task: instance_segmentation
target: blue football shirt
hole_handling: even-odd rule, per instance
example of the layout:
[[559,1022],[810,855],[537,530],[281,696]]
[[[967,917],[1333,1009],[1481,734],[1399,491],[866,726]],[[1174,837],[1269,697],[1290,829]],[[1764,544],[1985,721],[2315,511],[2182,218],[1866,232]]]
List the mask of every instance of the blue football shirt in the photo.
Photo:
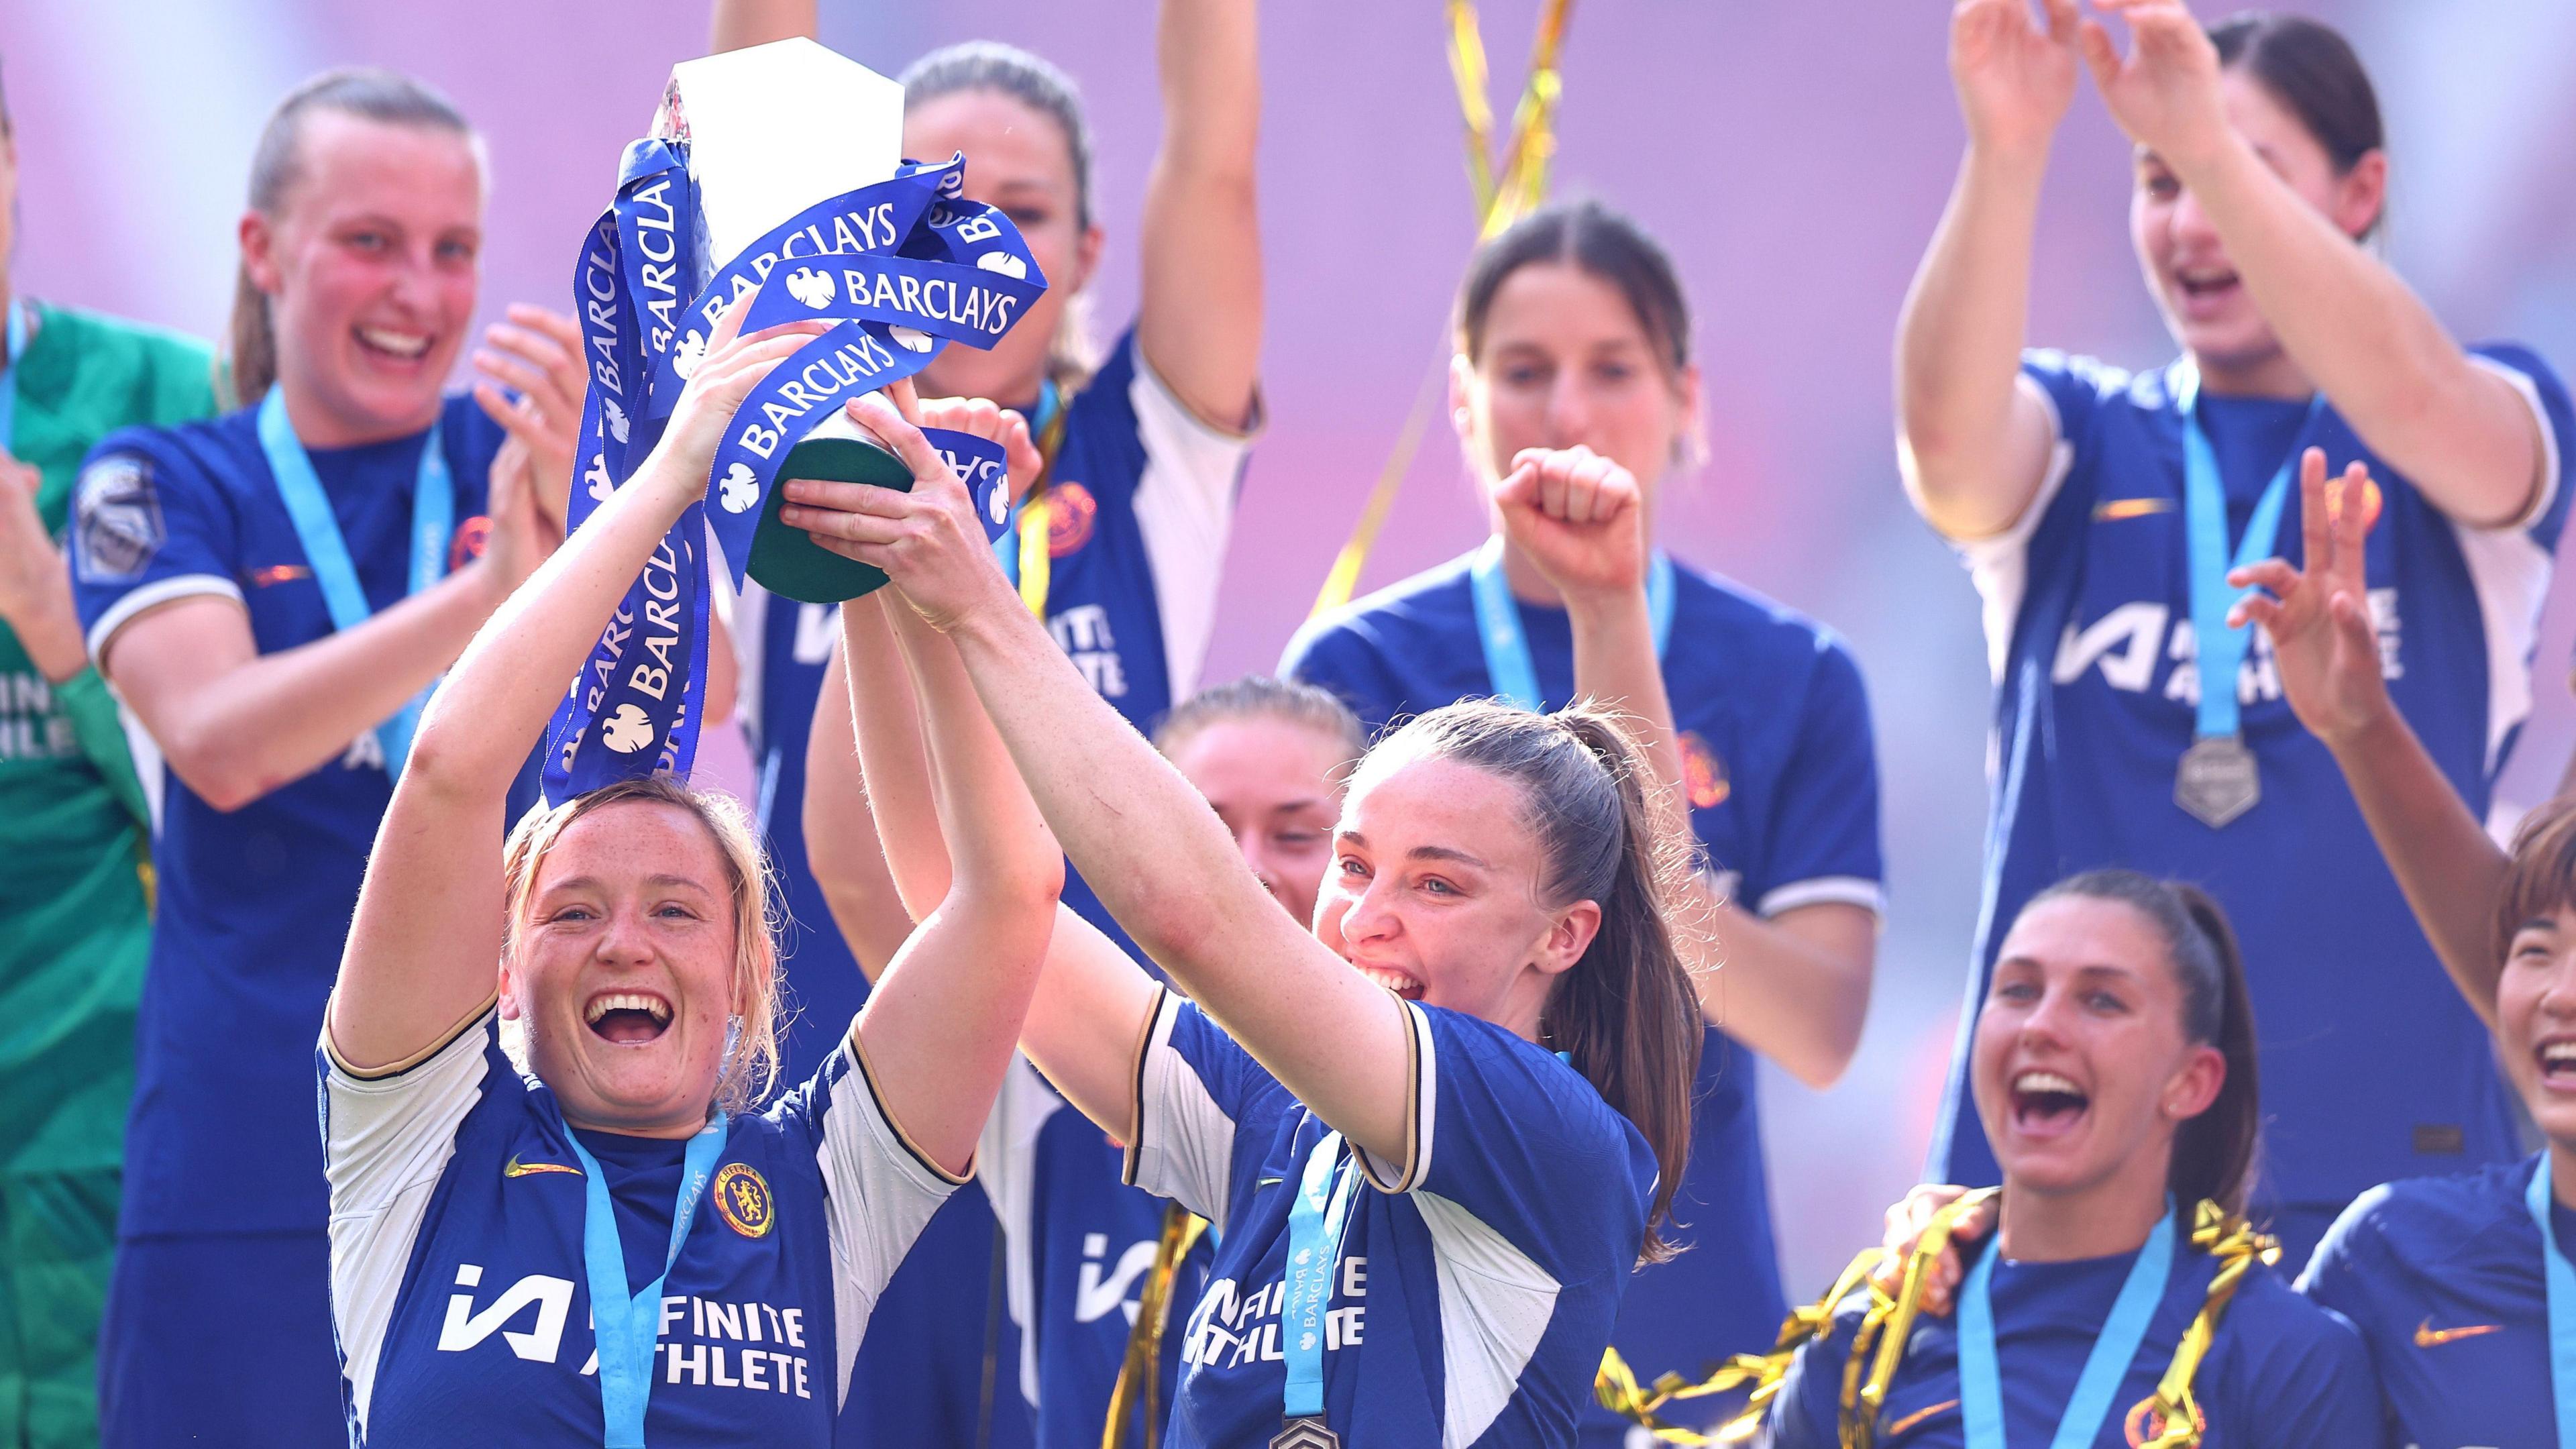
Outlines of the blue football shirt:
[[[2384,1443],[2370,1358],[2351,1322],[2294,1294],[2272,1271],[2257,1265],[2240,1281],[2192,1385],[2205,1425],[2201,1449],[2372,1449]],[[1990,1284],[2006,1435],[2021,1446],[2049,1444],[2088,1356],[2137,1256],[2132,1252],[2068,1263],[1998,1263]],[[1964,1449],[1955,1320],[1928,1316],[1918,1319],[1889,1387],[1875,1442],[1886,1449]],[[2183,1238],[2159,1307],[2092,1443],[2100,1449],[2130,1449],[2160,1430],[2150,1400],[2185,1332],[2205,1302],[2217,1260],[2192,1250]],[[1836,1449],[1844,1370],[1867,1295],[1848,1299],[1826,1335],[1802,1345],[1763,1426],[1764,1449]]]
[[[1826,901],[1880,908],[1883,876],[1873,739],[1862,677],[1847,647],[1820,626],[1723,580],[1677,565],[1673,623],[1663,669],[1689,776],[1692,827],[1731,898],[1764,917]],[[1667,1236],[1690,1251],[1641,1272],[1628,1291],[1614,1341],[1641,1377],[1689,1373],[1730,1354],[1769,1351],[1785,1314],[1757,1116],[1755,1056],[1713,1027],[1703,1045],[1689,1160]],[[1418,575],[1310,625],[1291,643],[1281,672],[1333,691],[1350,702],[1373,733],[1401,717],[1493,692],[1480,647],[1469,578],[1470,557]],[[1561,707],[1573,693],[1572,635],[1565,611],[1522,603],[1517,606],[1546,704]],[[1586,1427],[1589,1441],[1618,1443],[1621,1420],[1595,1408]]]
[[[1050,486],[1048,629],[1100,694],[1142,731],[1195,689],[1208,646],[1238,485],[1252,439],[1199,421],[1140,356],[1131,330],[1069,404]],[[933,1340],[958,1346],[981,1334],[981,1297],[958,1292],[960,1280],[987,1281],[990,1233],[965,1220],[997,1214],[1005,1229],[1007,1308],[1025,1340],[997,1361],[997,1372],[1036,1410],[1038,1440],[1049,1449],[1095,1449],[1164,1213],[1164,1201],[1121,1182],[1121,1151],[1023,1064],[1015,1067],[980,1160],[984,1193],[951,1200],[888,1293],[936,1300]],[[791,925],[787,980],[804,1014],[789,1040],[795,1062],[809,1022],[846,1021],[865,989],[808,867],[801,827],[806,738],[838,619],[832,608],[770,597],[752,588],[741,616],[745,698],[753,702],[761,808]],[[1069,874],[1064,900],[1121,945],[1127,939],[1078,876]],[[1185,1270],[1178,1302],[1204,1271],[1204,1246]],[[1177,1371],[1177,1333],[1167,1338],[1166,1389]],[[897,1350],[891,1345],[862,1356],[862,1383],[876,1360]]]
[[[1657,1168],[1644,1138],[1589,1083],[1551,1053],[1476,1017],[1389,999],[1408,1029],[1411,1160],[1344,1159],[1342,1171],[1362,1171],[1333,1270],[1321,1359],[1325,1420],[1349,1448],[1570,1445],[1642,1241]],[[1310,1154],[1330,1130],[1197,1008],[1165,992],[1136,1066],[1141,1125],[1129,1160],[1132,1180],[1206,1215],[1222,1231],[1209,1285],[1184,1324],[1183,1377],[1166,1443],[1176,1449],[1263,1445],[1281,1429],[1286,1377],[1280,1316],[1290,1208]]]
[[[2334,1211],[2374,1183],[2518,1155],[2511,1118],[2481,1024],[2454,991],[2398,890],[2329,752],[2295,721],[2259,630],[2234,684],[2261,773],[2261,800],[2233,824],[2214,830],[2173,804],[2175,766],[2191,741],[2200,686],[2193,661],[2183,510],[2182,428],[2170,368],[2133,375],[2087,359],[2031,353],[2022,375],[2052,411],[2058,445],[2040,495],[2003,536],[1961,545],[1981,592],[1996,697],[1985,899],[1948,1094],[1929,1169],[1935,1179],[1977,1186],[1998,1177],[1965,1085],[1966,1048],[1996,950],[2022,904],[2047,884],[2081,870],[2114,865],[2199,883],[2224,906],[2240,939],[2261,1039],[2267,1137],[2257,1216],[2276,1210],[2290,1250],[2302,1254]],[[2366,547],[2371,602],[2392,697],[2472,812],[2484,816],[2493,782],[2529,709],[2533,633],[2570,499],[2563,476],[2576,423],[2565,388],[2543,361],[2518,347],[2479,347],[2472,355],[2524,395],[2544,437],[2545,482],[2526,517],[2494,530],[2456,524],[2369,449],[2330,405],[2303,431],[2306,403],[2203,396],[2201,412],[2222,472],[2232,540],[2294,442],[2324,447],[2332,470],[2366,461],[2385,501]],[[2295,490],[2280,521],[2279,549],[2296,554],[2302,517]]]
[[[587,1183],[551,1090],[519,1071],[502,1049],[497,1012],[488,1007],[433,1053],[398,1072],[355,1073],[321,1047],[321,1134],[330,1183],[331,1295],[352,1443],[379,1449],[470,1443],[587,1446],[602,1442],[603,1422],[584,1248]],[[832,1053],[809,1081],[760,1114],[737,1117],[663,1289],[645,1432],[654,1445],[830,1446],[836,1414],[880,1293],[931,1214],[959,1183],[917,1152],[885,1113],[856,1044]],[[679,1165],[667,1147],[610,1137],[612,1190],[630,1284],[649,1282],[662,1268]]]
[[[337,760],[230,813],[215,809],[157,761],[143,767],[160,785],[157,922],[137,1029],[137,1075],[120,1230],[123,1236],[322,1229],[326,1211],[318,1146],[308,1126],[313,1103],[310,1054],[391,782],[371,727]],[[95,661],[126,622],[163,602],[199,595],[239,602],[263,655],[311,643],[334,632],[325,604],[257,440],[251,409],[180,427],[118,431],[93,449],[76,492],[71,557],[76,599]],[[371,607],[382,611],[407,592],[412,498],[425,434],[310,454]],[[447,399],[438,430],[455,491],[457,529],[450,570],[481,552],[489,465],[503,434],[468,396]],[[532,774],[513,797],[514,809],[533,799]]]
[[[2541,1238],[2524,1195],[2543,1159],[2537,1157],[2456,1176],[2407,1180],[2382,1186],[2358,1198],[2332,1226],[2299,1282],[2302,1293],[2351,1319],[2366,1342],[2399,1443],[2429,1449],[2551,1445],[2557,1436]],[[2553,1204],[2553,1229],[2563,1255],[2576,1240],[2576,1214]]]

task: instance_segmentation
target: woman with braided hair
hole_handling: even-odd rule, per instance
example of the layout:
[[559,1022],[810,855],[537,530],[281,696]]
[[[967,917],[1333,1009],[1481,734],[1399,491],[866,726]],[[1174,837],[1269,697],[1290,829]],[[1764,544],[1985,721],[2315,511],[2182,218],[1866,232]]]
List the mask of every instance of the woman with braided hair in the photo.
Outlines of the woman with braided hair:
[[1973,1030],[1969,1076],[1979,1119],[2002,1167],[2003,1187],[1945,1205],[1899,1264],[1873,1253],[1846,1275],[1841,1298],[1795,1318],[1761,1391],[1763,1443],[1781,1449],[1833,1446],[2153,1446],[2157,1449],[2349,1449],[2383,1442],[2368,1354],[2350,1322],[2295,1295],[2268,1267],[2277,1250],[2242,1219],[2260,1137],[2255,1034],[2240,955],[2223,912],[2199,889],[2117,869],[2081,873],[2040,892],[2013,922]]

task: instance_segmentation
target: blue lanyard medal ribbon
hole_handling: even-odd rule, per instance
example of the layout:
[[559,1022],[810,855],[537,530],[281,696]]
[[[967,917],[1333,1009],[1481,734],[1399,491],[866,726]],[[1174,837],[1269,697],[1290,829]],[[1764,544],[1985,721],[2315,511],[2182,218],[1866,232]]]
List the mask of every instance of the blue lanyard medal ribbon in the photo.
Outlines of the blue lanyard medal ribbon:
[[2576,1449],[2576,1271],[2557,1244],[2553,1222],[2552,1153],[2542,1152],[2526,1194],[2526,1202],[2541,1237],[2550,1349],[2551,1382],[2558,1444],[2564,1449]]
[[[995,209],[962,199],[964,161],[905,165],[893,179],[831,197],[791,217],[709,274],[683,305],[678,280],[700,277],[694,195],[685,143],[651,138],[628,147],[615,200],[587,233],[574,284],[592,376],[568,527],[576,528],[642,464],[710,341],[715,321],[738,297],[757,292],[740,329],[746,334],[797,319],[835,323],[774,368],[743,402],[715,456],[704,497],[675,523],[592,650],[549,726],[543,772],[546,799],[557,804],[620,778],[659,771],[688,774],[701,724],[712,593],[705,543],[711,530],[739,589],[779,471],[797,442],[854,398],[921,371],[951,340],[989,348],[1045,290],[1045,280],[1011,222]],[[932,443],[988,494],[1007,491],[1001,449],[967,434],[928,429]],[[990,532],[1007,510],[977,499]]]
[[[2114,1408],[2120,1386],[2139,1350],[2166,1289],[2175,1252],[2175,1215],[2169,1203],[2133,1264],[2089,1354],[2050,1443],[2052,1449],[2091,1449]],[[1983,1253],[1969,1274],[1959,1297],[1957,1339],[1963,1436],[1966,1449],[2007,1449],[2005,1417],[1990,1290],[1995,1263],[2002,1256],[1999,1242]]]
[[2227,616],[2239,596],[2227,583],[2228,573],[2272,556],[2291,481],[2306,435],[2325,405],[2322,392],[2314,398],[2287,455],[2259,497],[2233,557],[2227,547],[2227,511],[2224,487],[2214,451],[2198,418],[2199,376],[2188,360],[2178,366],[2174,396],[2182,419],[2189,593],[2199,693],[2193,742],[2178,763],[2175,804],[2212,828],[2222,828],[2260,802],[2258,763],[2242,735],[2238,681],[2252,626],[2228,627]]
[[[328,497],[288,417],[280,388],[273,383],[257,409],[256,431],[279,494],[319,586],[335,632],[352,630],[371,617],[372,612]],[[423,440],[412,502],[407,593],[417,596],[443,576],[454,525],[454,493],[437,423]],[[425,687],[375,730],[389,778],[400,776],[422,709],[435,686]]]
[[[1481,647],[1495,696],[1534,713],[1545,709],[1529,644],[1504,572],[1504,543],[1498,535],[1482,546],[1469,573]],[[1654,650],[1660,662],[1669,644],[1674,608],[1674,569],[1669,556],[1659,549],[1653,552],[1646,583]]]
[[1344,1161],[1342,1134],[1329,1131],[1310,1152],[1288,1218],[1289,1239],[1278,1320],[1285,1370],[1282,1431],[1271,1441],[1272,1449],[1335,1449],[1340,1438],[1325,1426],[1323,1362],[1329,1308],[1350,1207],[1359,1175],[1355,1165]]
[[654,1353],[660,1336],[662,1287],[684,1244],[698,1204],[726,1143],[728,1118],[719,1109],[687,1145],[663,1273],[631,1293],[610,1189],[597,1159],[570,1130],[565,1133],[585,1175],[584,1262],[590,1300],[604,1420],[603,1449],[645,1449],[644,1418],[653,1381]]
[[0,355],[0,453],[11,453],[14,438],[15,372],[27,344],[26,304],[14,298],[6,305],[5,328],[5,355]]

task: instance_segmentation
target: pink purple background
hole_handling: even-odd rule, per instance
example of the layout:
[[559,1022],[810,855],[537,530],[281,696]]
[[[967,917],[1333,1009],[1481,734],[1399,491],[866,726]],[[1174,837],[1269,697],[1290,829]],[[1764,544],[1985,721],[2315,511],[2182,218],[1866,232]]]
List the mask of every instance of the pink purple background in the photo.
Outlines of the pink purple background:
[[[1672,246],[1699,310],[1694,343],[1706,369],[1713,461],[1669,488],[1663,531],[1673,548],[1830,622],[1853,641],[1874,688],[1893,894],[1869,1035],[1847,1079],[1827,1094],[1767,1082],[1774,1184],[1793,1297],[1808,1295],[1877,1228],[1880,1207],[1915,1177],[1954,1023],[1974,912],[1983,803],[1984,656],[1967,579],[1900,499],[1890,441],[1888,340],[1904,286],[1945,194],[1961,142],[1943,60],[1947,7],[1936,0],[1859,0],[1837,5],[1595,0],[1577,7],[1566,63],[1559,192],[1588,191],[1636,213]],[[495,176],[486,265],[486,313],[515,298],[563,306],[577,234],[605,199],[621,144],[644,126],[669,65],[703,47],[707,14],[698,0],[453,0],[433,6],[337,6],[317,0],[123,0],[107,5],[16,4],[0,15],[0,46],[24,170],[15,280],[29,292],[214,335],[230,299],[235,224],[253,136],[276,95],[319,67],[363,61],[409,69],[451,92],[489,135]],[[1303,614],[1434,359],[1471,224],[1437,0],[1271,5],[1264,19],[1263,214],[1271,309],[1265,368],[1272,424],[1247,479],[1210,678],[1268,667]],[[2307,8],[2345,27],[2377,72],[2394,139],[2393,259],[2463,337],[2514,335],[2576,366],[2576,6],[2559,0],[2331,0]],[[1150,6],[1142,0],[950,0],[933,8],[826,4],[826,42],[889,74],[932,45],[970,37],[1006,38],[1054,58],[1085,86],[1100,146],[1098,186],[1112,251],[1095,299],[1111,329],[1133,308],[1134,219],[1158,124]],[[2169,354],[2126,244],[2126,150],[2089,93],[2066,129],[2044,218],[2033,325],[2038,340],[2143,366]],[[1437,420],[1366,582],[1382,583],[1466,549],[1482,525],[1444,424]],[[2526,805],[2548,791],[2576,730],[2561,679],[2576,618],[2554,600],[2540,650],[2541,706],[2503,793]],[[1499,91],[1517,86],[1537,0],[1484,4]]]

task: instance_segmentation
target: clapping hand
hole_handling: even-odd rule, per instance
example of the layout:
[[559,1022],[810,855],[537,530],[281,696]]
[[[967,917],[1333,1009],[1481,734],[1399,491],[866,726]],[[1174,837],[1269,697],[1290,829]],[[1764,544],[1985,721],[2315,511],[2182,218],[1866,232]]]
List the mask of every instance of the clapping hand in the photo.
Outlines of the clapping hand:
[[514,302],[507,310],[507,321],[489,327],[473,362],[488,377],[473,386],[476,402],[522,446],[513,464],[530,470],[534,502],[559,539],[564,529],[587,384],[579,329],[572,319],[543,308]]
[[2368,605],[2365,568],[2367,532],[2377,510],[2377,490],[2365,466],[2356,460],[2339,479],[2328,482],[2324,451],[2310,447],[2301,460],[2302,570],[2277,557],[2230,572],[2231,586],[2267,590],[2242,597],[2229,613],[2229,625],[2259,624],[2270,637],[2282,685],[2296,717],[2329,746],[2352,738],[2392,708],[2383,676],[2379,643]]
[[2215,46],[2183,0],[2093,0],[2102,13],[2121,16],[2128,23],[2132,46],[2124,58],[2101,21],[2087,18],[2080,26],[2081,51],[2115,121],[2134,143],[2155,153],[2179,171],[2208,155],[2231,134],[2219,87],[2221,68]]
[[1571,604],[1641,589],[1650,563],[1642,492],[1632,473],[1619,464],[1580,445],[1564,450],[1524,449],[1514,457],[1511,471],[1495,486],[1494,499],[1506,537]]
[[2046,28],[2035,21],[2028,0],[1958,0],[1952,16],[1949,62],[1963,115],[1974,142],[2006,153],[2045,149],[2071,103],[2079,72],[2077,53],[2078,20],[2075,0],[2042,0]]

